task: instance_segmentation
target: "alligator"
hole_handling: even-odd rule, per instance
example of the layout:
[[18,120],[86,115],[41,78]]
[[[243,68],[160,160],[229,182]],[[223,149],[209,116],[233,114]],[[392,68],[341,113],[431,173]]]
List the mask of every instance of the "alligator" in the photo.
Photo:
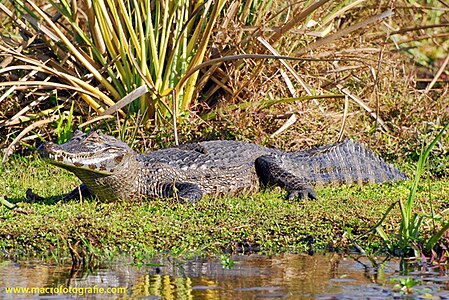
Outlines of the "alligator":
[[358,142],[348,139],[340,143],[294,152],[287,152],[246,142],[219,140],[198,142],[141,154],[134,151],[126,143],[97,131],[83,133],[78,130],[69,141],[60,145],[50,142],[42,144],[38,149],[41,157],[47,162],[73,172],[84,184],[62,198],[68,199],[91,195],[98,197],[102,201],[126,200],[138,196],[143,196],[155,198],[169,198],[173,197],[193,203],[206,195],[232,195],[257,191],[262,186],[279,186],[287,190],[286,199],[317,199],[316,192],[312,186],[321,186],[325,184],[378,183],[407,179],[405,175],[393,166],[388,164],[373,152]]

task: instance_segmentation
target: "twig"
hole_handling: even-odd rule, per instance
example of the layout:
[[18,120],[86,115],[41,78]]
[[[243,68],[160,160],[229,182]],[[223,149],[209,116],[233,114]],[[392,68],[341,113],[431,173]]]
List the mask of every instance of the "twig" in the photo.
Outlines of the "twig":
[[55,115],[47,119],[38,121],[26,127],[11,143],[5,151],[2,161],[4,164],[8,156],[12,154],[12,150],[15,144],[21,140],[27,133],[34,129],[38,127],[55,121],[59,118],[62,117],[62,118],[66,118],[65,116],[61,116]]
[[342,93],[348,96],[364,109],[378,122],[380,126],[384,131],[388,131],[388,129],[385,124],[383,120],[366,104],[359,98],[355,95],[350,92],[349,90],[338,84],[337,87]]
[[[309,96],[312,96],[313,94],[310,89],[307,85],[299,76],[295,71],[284,59],[280,58],[279,61],[289,70],[292,75],[304,89]],[[267,41],[260,37],[256,39],[263,44],[272,54],[276,56],[281,57],[281,56]]]
[[101,115],[94,118],[79,125],[78,128],[81,128],[86,126],[97,121],[103,120],[106,119],[114,118],[114,116],[109,114],[107,115]]
[[173,112],[172,117],[173,115],[173,127],[174,133],[175,145],[177,146],[179,145],[177,129],[177,108],[176,93],[176,89],[173,89],[171,92],[172,98]]
[[272,138],[278,135],[284,131],[289,127],[295,123],[297,119],[295,114],[292,114],[289,118],[277,131],[270,135],[270,138]]
[[303,55],[309,51],[313,50],[331,42],[340,38],[343,36],[347,35],[352,32],[364,27],[370,24],[385,18],[392,16],[395,13],[391,10],[388,10],[382,13],[368,18],[360,22],[345,28],[333,34],[327,36],[316,41],[316,42],[312,43],[306,47],[302,48],[294,53],[295,56],[299,56]]
[[128,94],[120,100],[100,114],[100,116],[111,115],[117,112],[122,108],[148,92],[148,88],[147,85],[142,85]]
[[343,117],[341,127],[337,141],[340,142],[341,142],[344,135],[344,129],[345,127],[348,114],[349,103],[349,99],[347,95],[345,97],[345,104]]
[[424,96],[426,96],[428,93],[433,87],[437,81],[438,79],[445,70],[447,65],[449,62],[449,54],[448,54],[440,68],[436,74],[433,79],[430,83],[426,88],[423,93],[419,98],[420,101]]

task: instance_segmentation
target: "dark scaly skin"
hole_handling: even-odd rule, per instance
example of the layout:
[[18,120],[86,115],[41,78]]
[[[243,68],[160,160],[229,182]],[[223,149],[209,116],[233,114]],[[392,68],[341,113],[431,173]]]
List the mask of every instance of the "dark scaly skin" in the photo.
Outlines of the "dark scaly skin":
[[316,194],[311,185],[372,182],[376,183],[406,179],[405,175],[392,166],[387,164],[375,154],[357,142],[347,140],[338,144],[296,152],[286,152],[249,143],[233,141],[211,141],[182,145],[178,147],[164,149],[145,154],[137,154],[126,144],[110,136],[95,132],[84,134],[78,131],[71,140],[64,144],[45,143],[39,147],[40,156],[50,163],[71,171],[81,179],[84,185],[62,198],[67,199],[79,197],[79,190],[85,196],[90,192],[103,201],[125,200],[141,195],[155,198],[178,197],[194,203],[205,195],[232,195],[257,191],[260,183],[266,186],[276,185],[287,189],[287,199],[304,198],[316,199]]

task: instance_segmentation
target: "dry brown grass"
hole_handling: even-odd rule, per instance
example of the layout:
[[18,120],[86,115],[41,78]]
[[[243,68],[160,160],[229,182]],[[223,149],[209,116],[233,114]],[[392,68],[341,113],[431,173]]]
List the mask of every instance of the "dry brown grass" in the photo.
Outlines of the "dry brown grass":
[[[251,16],[236,13],[243,3],[235,1],[235,8],[230,4],[225,15],[217,25],[212,45],[207,55],[211,58],[239,54],[273,54],[262,41],[268,42],[282,55],[311,59],[303,61],[286,61],[294,71],[290,71],[277,59],[248,59],[222,63],[202,70],[213,74],[211,82],[200,82],[201,90],[189,114],[179,119],[180,141],[214,138],[234,138],[294,150],[307,146],[336,142],[342,130],[343,136],[361,140],[371,147],[391,156],[409,156],[419,147],[425,134],[436,131],[446,123],[449,110],[447,72],[439,75],[449,52],[448,33],[449,11],[437,2],[428,5],[424,1],[411,4],[406,1],[370,1],[349,10],[326,22],[326,18],[337,10],[333,1],[326,3],[307,19],[298,23],[289,31],[280,36],[276,35],[283,23],[292,21],[304,7],[304,3],[275,2],[263,20],[257,20],[250,26],[246,25]],[[31,123],[50,117],[40,113],[56,105],[47,96],[49,91],[38,90],[18,90],[12,97],[0,102],[1,147],[5,148],[20,131]],[[170,123],[138,133],[138,137],[142,142],[141,148],[161,147],[172,143]],[[97,115],[81,102],[77,102],[75,112],[78,124]],[[57,95],[62,110],[68,110],[72,99],[76,99],[76,94],[62,90]],[[26,106],[30,109],[22,116],[30,119],[27,123],[4,124]],[[55,128],[49,123],[30,132],[29,137],[47,135]],[[122,120],[110,122],[106,127],[113,130],[119,127],[132,128],[137,125],[129,119],[125,125]],[[371,17],[384,13],[390,9],[394,9],[394,15],[368,24],[362,24]],[[24,78],[25,73],[13,72],[0,75],[0,81]],[[289,128],[274,136],[272,135],[294,114],[297,119]],[[319,46],[321,39],[316,35],[327,30],[336,36]],[[297,101],[289,101],[267,107],[269,100],[298,97]],[[41,44],[26,45],[24,52],[48,51],[48,48],[37,50]],[[310,20],[321,22],[325,26],[305,27]],[[345,106],[344,92],[353,98],[348,98],[347,118],[344,118]],[[309,95],[338,95],[330,98],[303,98]],[[21,45],[7,37],[1,43],[15,43],[16,49]],[[352,27],[362,22],[361,28],[351,32]],[[104,122],[91,125],[106,126]],[[368,112],[361,103],[373,111]],[[198,117],[207,115],[206,121]]]
[[[444,35],[448,30],[448,11],[443,7],[438,20],[430,13],[438,10],[398,1],[393,2],[384,1],[379,5],[368,5],[334,21],[334,26],[343,29],[371,16],[382,12],[389,8],[394,8],[394,16],[343,37],[331,43],[307,52],[309,56],[323,60],[290,63],[296,72],[315,94],[341,94],[341,87],[345,88],[379,116],[381,121],[377,120],[364,108],[353,100],[349,100],[348,115],[345,121],[344,136],[358,139],[388,154],[407,155],[419,148],[425,134],[431,131],[438,131],[448,120],[449,106],[447,73],[442,74],[431,89],[426,90],[448,53],[449,43]],[[298,149],[311,145],[331,143],[336,141],[342,126],[345,103],[344,98],[336,98],[301,100],[273,106],[269,109],[258,109],[257,104],[265,100],[293,97],[280,73],[285,70],[279,62],[271,60],[259,64],[254,60],[238,70],[234,65],[228,66],[229,88],[236,92],[230,98],[227,93],[222,97],[218,117],[219,125],[211,125],[219,128],[231,126],[239,129],[236,136],[289,149]],[[298,46],[294,43],[311,43],[316,40],[312,37],[306,38],[298,33],[289,33],[280,40],[278,48],[284,50],[286,55],[296,55]],[[276,137],[270,137],[294,112],[298,120],[287,130]],[[236,104],[251,100],[256,105],[243,109],[231,109],[229,103]],[[232,28],[227,31],[230,40],[236,40],[241,28]],[[258,53],[269,53],[254,39],[252,50]],[[299,84],[295,83],[297,96],[308,94]],[[258,77],[252,77],[252,71],[261,65]],[[436,21],[441,26],[431,27]],[[323,59],[334,59],[337,61],[327,61]]]

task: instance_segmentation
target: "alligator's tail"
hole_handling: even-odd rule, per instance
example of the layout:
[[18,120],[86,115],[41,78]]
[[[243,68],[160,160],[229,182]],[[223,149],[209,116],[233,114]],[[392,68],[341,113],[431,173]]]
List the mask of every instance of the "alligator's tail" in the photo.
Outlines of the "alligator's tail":
[[378,183],[390,181],[395,181],[407,179],[405,175],[392,165],[388,164],[376,154],[358,142],[348,139],[343,142],[333,145],[321,147],[299,152],[291,153],[287,156],[292,160],[291,168],[286,168],[293,174],[300,177],[313,184],[340,183]]

